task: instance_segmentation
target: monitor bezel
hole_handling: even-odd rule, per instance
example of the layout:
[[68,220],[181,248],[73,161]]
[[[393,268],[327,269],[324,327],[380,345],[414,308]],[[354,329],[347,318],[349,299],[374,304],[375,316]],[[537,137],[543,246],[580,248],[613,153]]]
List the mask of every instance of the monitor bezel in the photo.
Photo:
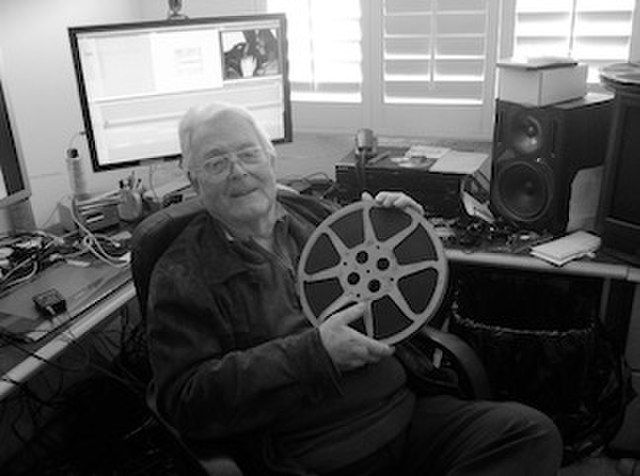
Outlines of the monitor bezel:
[[12,192],[7,191],[7,196],[0,198],[0,207],[5,208],[16,204],[30,198],[32,194],[23,151],[16,124],[17,124],[8,88],[4,79],[4,66],[2,57],[2,53],[0,50],[0,101],[2,101],[4,108],[0,108],[0,113],[5,113],[7,122],[9,139],[13,147],[13,156],[10,158],[14,161],[22,183],[22,189]]
[[82,66],[78,41],[80,35],[90,33],[133,30],[144,28],[174,28],[181,24],[186,26],[213,25],[224,23],[241,23],[257,21],[278,21],[281,32],[279,42],[283,83],[283,103],[284,109],[283,116],[284,137],[273,140],[273,144],[293,142],[292,125],[292,113],[290,93],[290,84],[288,72],[287,39],[287,26],[285,13],[266,13],[261,14],[207,17],[142,21],[68,27],[68,33],[84,128],[92,168],[94,172],[100,172],[155,164],[162,162],[175,161],[181,158],[180,153],[152,157],[145,159],[135,159],[124,162],[104,164],[100,162],[91,117],[87,91]]

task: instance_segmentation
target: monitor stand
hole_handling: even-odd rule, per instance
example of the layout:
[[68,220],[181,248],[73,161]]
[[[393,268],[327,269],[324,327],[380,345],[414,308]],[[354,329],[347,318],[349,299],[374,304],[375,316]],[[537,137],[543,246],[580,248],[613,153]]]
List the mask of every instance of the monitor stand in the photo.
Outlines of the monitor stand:
[[36,229],[36,226],[32,208],[29,199],[25,199],[15,203],[7,207],[9,231],[14,232],[19,232],[32,231]]

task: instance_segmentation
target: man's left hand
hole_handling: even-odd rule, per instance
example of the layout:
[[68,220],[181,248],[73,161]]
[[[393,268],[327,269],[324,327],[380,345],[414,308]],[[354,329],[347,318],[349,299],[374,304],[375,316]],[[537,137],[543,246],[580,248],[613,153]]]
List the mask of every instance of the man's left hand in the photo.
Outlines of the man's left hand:
[[382,207],[395,207],[403,210],[412,209],[422,215],[424,212],[423,207],[410,197],[402,192],[380,191],[374,198],[369,192],[363,192],[361,196],[362,200],[372,200]]

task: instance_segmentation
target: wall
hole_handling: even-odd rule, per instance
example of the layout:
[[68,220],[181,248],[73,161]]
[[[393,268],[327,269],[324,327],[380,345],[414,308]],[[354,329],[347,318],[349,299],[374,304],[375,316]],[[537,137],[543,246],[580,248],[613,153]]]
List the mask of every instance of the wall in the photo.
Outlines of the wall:
[[[264,0],[235,0],[231,1],[217,0],[183,0],[183,4],[182,13],[193,18],[199,17],[248,14],[259,11],[263,8]],[[168,10],[166,1],[160,0],[138,0],[142,17],[149,19],[155,19],[165,17]]]
[[[96,173],[91,172],[85,141],[77,135],[83,126],[67,31],[69,26],[136,21],[140,19],[162,19],[166,17],[168,9],[166,0],[0,0],[0,50],[3,60],[3,83],[9,93],[16,122],[15,127],[20,140],[32,190],[31,205],[38,228],[58,222],[57,205],[61,202],[68,203],[69,185],[64,156],[71,142],[83,156],[88,185],[91,191],[101,192],[114,189],[119,179],[127,175],[131,170]],[[193,17],[250,13],[257,9],[255,0],[239,0],[231,2],[199,0],[184,1],[183,13]],[[180,172],[172,164],[160,167],[153,180],[157,184],[164,183]],[[9,220],[5,211],[0,211],[0,232],[7,229]],[[137,175],[147,178],[149,168],[141,168]]]
[[[69,193],[69,185],[64,158],[71,139],[82,127],[81,115],[66,28],[75,25],[128,21],[139,16],[137,3],[125,0],[1,0],[0,5],[0,47],[3,57],[5,82],[11,101],[16,122],[15,127],[19,136],[32,190],[31,202],[37,224],[41,226],[51,217],[55,221],[56,204]],[[115,180],[111,174],[96,176],[89,174],[88,180],[91,188],[108,189]],[[78,140],[75,144],[84,153],[82,141]]]

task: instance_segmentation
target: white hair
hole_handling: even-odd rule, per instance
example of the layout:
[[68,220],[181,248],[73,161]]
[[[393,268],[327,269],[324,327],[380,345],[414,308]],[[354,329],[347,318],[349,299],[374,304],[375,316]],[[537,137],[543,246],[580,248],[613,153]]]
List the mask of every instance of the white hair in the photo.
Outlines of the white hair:
[[232,114],[247,122],[253,129],[257,135],[261,146],[268,155],[272,157],[276,155],[275,149],[268,135],[264,129],[257,121],[253,115],[244,107],[223,103],[213,103],[203,106],[196,106],[189,109],[182,118],[179,124],[179,139],[182,156],[181,165],[182,169],[190,173],[193,162],[193,136],[197,126],[203,122],[213,119],[222,114]]

